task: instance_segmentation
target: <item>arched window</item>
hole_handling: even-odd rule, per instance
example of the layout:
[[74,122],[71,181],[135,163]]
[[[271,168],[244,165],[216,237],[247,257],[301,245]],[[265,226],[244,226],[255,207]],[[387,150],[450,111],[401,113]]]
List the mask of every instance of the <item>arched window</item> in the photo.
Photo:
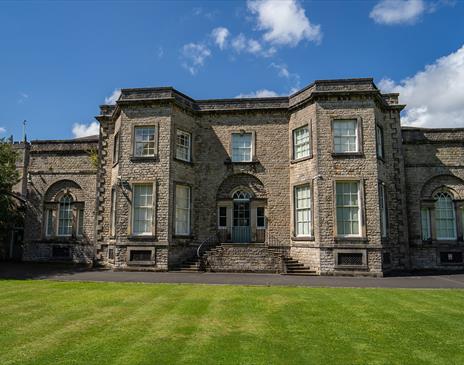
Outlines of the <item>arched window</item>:
[[73,199],[68,193],[60,199],[59,204],[58,227],[58,236],[72,236],[73,219],[72,208]]
[[455,210],[452,196],[446,192],[440,192],[434,195],[436,200],[435,205],[435,214],[436,236],[437,240],[455,240],[457,235],[456,232],[456,221]]
[[239,190],[235,192],[232,197],[235,200],[250,200],[251,198],[251,194],[248,192]]

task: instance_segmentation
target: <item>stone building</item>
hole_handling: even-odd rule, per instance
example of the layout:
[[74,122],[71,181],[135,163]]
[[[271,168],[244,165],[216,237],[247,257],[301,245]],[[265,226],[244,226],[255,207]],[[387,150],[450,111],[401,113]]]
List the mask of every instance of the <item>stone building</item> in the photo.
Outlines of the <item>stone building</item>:
[[[124,89],[115,106],[105,105],[100,107],[100,137],[65,141],[36,141],[22,147],[28,156],[22,186],[29,205],[25,231],[23,260],[71,260],[77,262],[97,262],[116,269],[131,270],[191,270],[277,272],[316,274],[382,275],[390,270],[419,269],[463,269],[464,129],[432,129],[400,128],[400,113],[404,106],[398,103],[398,94],[381,94],[371,79],[319,80],[288,97],[195,100],[170,87]],[[92,164],[91,151],[98,150],[98,167]]]

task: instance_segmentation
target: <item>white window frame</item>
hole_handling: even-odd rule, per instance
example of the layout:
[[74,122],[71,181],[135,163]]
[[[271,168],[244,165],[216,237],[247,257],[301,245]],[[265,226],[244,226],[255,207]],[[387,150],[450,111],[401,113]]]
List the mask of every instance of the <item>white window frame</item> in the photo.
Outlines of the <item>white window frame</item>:
[[119,131],[115,134],[114,138],[113,153],[113,165],[117,164],[119,162],[120,154],[120,135]]
[[[67,195],[62,196],[59,201],[58,204],[57,225],[57,236],[62,237],[71,237],[73,233],[73,219],[74,221],[73,212],[74,212],[73,208],[74,200],[71,195],[65,194]],[[62,219],[61,216],[62,212],[61,207],[61,200],[65,198],[66,197],[70,197],[68,198],[72,200],[67,204],[69,205],[69,209],[71,216],[70,218]],[[66,228],[68,230],[70,226],[70,232],[65,234],[61,234],[60,232],[61,222],[63,221],[71,221],[71,225],[67,224]]]
[[[450,193],[444,192],[438,192],[435,196],[436,201],[435,204],[435,229],[436,239],[445,241],[448,240],[457,240],[457,227],[455,206],[454,204],[453,197]],[[446,196],[448,197],[451,204],[451,208],[450,210],[453,218],[442,218],[444,219],[439,218],[439,212],[440,210],[438,205],[440,201],[441,196]],[[453,236],[439,236],[439,232],[442,230],[439,227],[439,221],[451,221],[453,225]]]
[[376,136],[376,150],[377,158],[383,159],[384,157],[384,136],[383,129],[380,125],[376,124],[375,130]]
[[[182,160],[183,161],[190,162],[191,160],[191,141],[192,137],[191,133],[184,131],[180,129],[176,129],[176,159]],[[179,142],[179,137],[184,137],[188,143],[187,144],[183,144]],[[186,151],[186,155],[185,157],[185,153]]]
[[[191,188],[189,185],[181,184],[175,184],[175,234],[179,236],[187,236],[191,234]],[[178,199],[179,195],[178,193],[178,189],[186,189],[187,193],[187,202],[186,206],[180,206],[179,203],[180,203]],[[186,213],[187,222],[179,221],[179,217],[181,217],[180,212]],[[186,231],[181,231],[178,223],[186,223]]]
[[110,221],[110,236],[113,237],[116,235],[116,218],[117,198],[117,191],[115,186],[111,191],[111,205],[110,216],[111,214]]
[[[343,154],[360,153],[359,124],[359,120],[355,119],[334,119],[332,122],[332,129],[333,137],[332,135],[333,148],[333,152],[337,154]],[[347,131],[347,128],[338,128],[338,126],[344,123],[354,123],[354,135],[348,134],[343,134],[343,131]],[[349,139],[355,138],[354,147],[356,148],[352,149],[343,150],[343,146],[346,144],[343,140]],[[335,142],[338,139],[340,139],[340,143]],[[348,146],[352,146],[350,142],[348,142]]]
[[[156,154],[156,127],[153,125],[148,125],[146,126],[140,125],[138,126],[134,126],[133,131],[133,155],[136,157],[154,157]],[[153,144],[153,147],[149,147],[149,150],[153,149],[153,153],[144,153],[144,147],[142,146],[141,152],[139,155],[137,146],[140,144],[144,144],[146,143]],[[152,128],[153,132],[153,140],[150,139],[151,134],[147,133],[148,139],[144,139],[145,136],[142,132],[142,138],[138,138],[137,131],[142,130],[147,130]]]
[[54,231],[54,224],[53,209],[49,208],[47,208],[45,212],[45,235],[46,237],[50,237],[54,236],[55,232]]
[[[294,186],[293,192],[294,196],[294,207],[293,211],[294,217],[294,227],[295,237],[312,237],[312,227],[313,223],[312,208],[312,193],[310,184],[301,184],[303,185]],[[302,213],[307,212],[308,216],[308,220],[303,220],[300,222],[298,217],[300,212]],[[307,192],[307,197],[303,199],[299,199],[299,191],[303,191],[304,188]],[[303,229],[303,232],[300,232],[299,225],[300,223],[306,225],[307,225],[307,234]],[[307,200],[307,204],[302,207],[298,203],[303,200]]]
[[[254,134],[251,132],[245,132],[243,133],[239,132],[233,132],[231,138],[231,162],[252,162],[253,158],[254,142]],[[250,146],[238,146],[237,147],[233,137],[237,137],[242,138],[245,136],[249,136],[250,140]],[[249,159],[242,159],[242,157],[247,150],[249,150]],[[239,156],[239,159],[235,158]],[[234,152],[237,151],[237,153]]]
[[[296,160],[308,157],[312,156],[311,155],[311,138],[309,125],[304,125],[304,126],[294,129],[292,133],[293,143],[293,159]],[[306,129],[307,136],[305,136],[303,141],[299,141],[298,138],[298,133]],[[305,149],[306,146],[307,148],[307,152],[303,151],[303,154],[299,155],[298,149],[300,148]]]
[[[133,183],[132,186],[133,193],[132,196],[132,217],[131,221],[132,225],[132,235],[137,236],[151,236],[153,233],[154,210],[155,192],[154,183]],[[144,209],[151,210],[151,220],[145,220],[145,222],[149,222],[149,230],[142,232],[137,232],[135,228],[136,218],[136,209]],[[136,189],[141,186],[151,187],[151,203],[147,205],[136,206],[135,202],[136,200]]]
[[420,212],[421,214],[421,238],[423,241],[427,241],[431,239],[432,238],[431,225],[431,212],[430,208],[426,207],[422,207]]
[[[362,202],[361,191],[361,180],[335,180],[335,217],[336,237],[362,237],[362,211],[361,206]],[[340,232],[339,225],[338,213],[339,208],[342,209],[353,209],[357,208],[358,222],[358,233],[355,234],[351,233],[345,233],[343,228],[343,232]],[[337,186],[340,185],[345,185],[347,184],[357,184],[357,205],[351,205],[339,204]],[[349,222],[355,222],[350,220],[341,220],[342,223]],[[346,195],[344,191],[342,195]],[[354,193],[349,192],[350,195]]]
[[384,183],[383,182],[379,182],[379,198],[380,218],[381,237],[385,239],[388,235],[388,220],[387,199],[386,188]]

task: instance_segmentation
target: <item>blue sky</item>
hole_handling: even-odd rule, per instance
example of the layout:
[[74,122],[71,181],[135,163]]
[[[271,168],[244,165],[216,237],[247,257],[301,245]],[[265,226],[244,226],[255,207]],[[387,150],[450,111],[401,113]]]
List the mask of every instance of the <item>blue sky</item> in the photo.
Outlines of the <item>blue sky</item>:
[[57,139],[83,135],[95,132],[94,115],[98,114],[98,105],[110,100],[114,91],[126,87],[172,86],[194,98],[227,98],[258,95],[286,95],[318,79],[372,77],[384,91],[399,91],[408,107],[403,117],[403,124],[423,126],[464,126],[464,2],[439,0],[431,2],[416,0],[350,1],[251,0],[247,1],[170,2],[104,1],[28,1],[0,2],[0,97],[2,101],[0,112],[0,138],[14,134],[16,140],[21,137],[21,120],[28,120],[28,135],[30,139]]

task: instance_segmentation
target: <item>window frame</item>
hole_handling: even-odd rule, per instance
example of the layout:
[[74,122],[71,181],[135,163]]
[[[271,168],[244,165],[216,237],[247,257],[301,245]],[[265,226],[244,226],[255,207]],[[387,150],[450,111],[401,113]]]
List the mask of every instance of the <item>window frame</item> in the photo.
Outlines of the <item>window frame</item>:
[[111,190],[111,197],[110,218],[110,237],[115,237],[116,235],[116,223],[117,193],[117,189],[118,188],[114,187]]
[[[192,187],[188,184],[183,183],[179,182],[175,182],[174,187],[174,226],[174,235],[177,236],[187,236],[187,237],[192,235],[192,223],[191,225],[192,219]],[[178,232],[177,227],[178,209],[182,209],[187,211],[187,232]],[[178,198],[177,189],[179,187],[187,188],[188,196],[187,203],[188,201],[188,208],[178,208],[177,201]]]
[[85,212],[84,207],[78,207],[76,210],[76,236],[79,237],[85,236],[84,235],[84,228]]
[[385,157],[384,142],[384,132],[383,127],[376,123],[375,127],[376,145],[376,157],[381,160],[383,161]]
[[[364,190],[364,179],[357,177],[344,177],[342,178],[335,178],[333,181],[333,218],[334,236],[336,240],[365,240],[366,236],[366,227],[365,210],[364,203],[365,205]],[[348,235],[338,233],[337,206],[337,198],[336,189],[338,183],[352,183],[354,182],[358,183],[358,214],[359,220],[358,235]]]
[[[220,205],[219,207],[218,205],[218,228],[223,229],[228,227],[228,207],[224,205]],[[221,225],[221,217],[225,218],[225,225]],[[225,211],[225,215],[221,215],[221,209],[224,209]]]
[[[176,128],[175,139],[175,159],[185,162],[192,162],[192,133],[182,129],[178,128]],[[179,134],[183,134],[184,136],[188,136],[187,158],[187,159],[183,158],[183,157],[178,155],[178,151],[179,147],[181,148],[185,148],[185,146],[179,145],[178,140],[178,138]]]
[[[237,131],[232,131],[230,135],[230,146],[229,153],[230,161],[233,163],[251,163],[256,161],[256,135],[255,131],[250,131],[241,130]],[[251,144],[250,149],[250,159],[246,161],[238,161],[234,160],[234,135],[246,135],[244,134],[248,134],[251,136],[250,140]]]
[[[363,156],[363,148],[362,125],[362,119],[356,115],[352,117],[334,118],[331,119],[331,136],[332,152],[332,156]],[[355,130],[356,134],[356,151],[342,152],[337,152],[335,148],[335,126],[336,122],[342,122],[345,121],[345,122],[352,121],[356,121],[356,126]]]
[[114,166],[119,163],[120,155],[120,133],[119,131],[115,134],[114,138],[113,147],[113,166]]
[[[381,238],[387,238],[388,236],[388,225],[389,221],[388,216],[388,198],[386,188],[386,184],[383,182],[379,180],[378,185],[379,202],[380,214],[380,232]],[[382,204],[383,201],[383,206]]]
[[[154,235],[154,226],[156,210],[155,211],[156,191],[156,186],[154,182],[133,182],[131,185],[132,192],[131,211],[131,224],[130,235],[137,237],[149,237]],[[144,232],[143,233],[135,232],[135,208],[136,210],[135,201],[135,192],[136,186],[142,186],[140,185],[151,186],[152,188],[152,201],[151,206],[142,207],[146,209],[146,208],[150,207],[152,213],[150,225],[150,231]]]
[[57,210],[50,207],[45,207],[45,233],[45,237],[48,238],[52,237],[56,235],[55,222],[54,211],[56,211]]
[[[313,193],[312,186],[311,182],[303,182],[298,184],[293,185],[293,207],[292,211],[293,221],[293,237],[297,239],[307,238],[308,239],[313,239],[313,229],[314,225],[313,218],[314,220],[313,213]],[[298,207],[297,190],[306,187],[307,187],[309,192],[309,206],[306,208],[300,208],[300,210],[309,210],[309,223],[308,234],[298,234]]]
[[[58,201],[57,218],[57,229],[56,236],[59,237],[71,237],[73,236],[73,232],[75,228],[74,225],[74,205],[75,201],[74,197],[70,194],[66,193],[62,195]],[[69,205],[70,218],[62,219],[61,216],[62,212],[61,211],[61,200],[65,198],[65,197],[69,197],[71,200],[71,202],[67,204]],[[65,220],[67,221],[71,221],[71,226],[70,224],[71,229],[69,234],[60,234],[60,229],[61,225],[60,222]],[[69,225],[66,227],[69,228]]]
[[[146,125],[142,124],[138,124],[133,126],[132,131],[132,157],[136,159],[152,159],[156,157],[157,156],[158,138],[158,128],[156,125],[152,124],[148,124]],[[137,152],[137,144],[140,143],[145,143],[142,141],[137,141],[136,131],[139,129],[150,129],[148,128],[153,128],[153,136],[154,134],[153,141],[153,154],[149,154],[149,155],[142,154],[138,155]]]
[[[434,216],[435,234],[435,239],[438,241],[456,241],[458,238],[457,220],[456,207],[453,194],[447,191],[438,191],[433,196],[435,200],[434,207],[435,212]],[[438,211],[437,206],[440,198],[437,198],[437,195],[441,195],[439,194],[447,195],[451,203],[451,207],[450,211],[452,212],[452,218],[454,237],[443,237],[445,236],[439,237],[438,234],[439,230],[438,225],[439,218],[437,212]],[[445,220],[444,218],[440,220]]]
[[[428,206],[421,206],[420,209],[421,234],[421,240],[424,241],[431,241],[432,239],[432,225],[431,208]],[[425,229],[427,229],[427,237],[424,236]],[[424,216],[425,218],[425,223],[424,220]]]
[[[266,227],[266,207],[264,206],[260,206],[256,207],[256,228],[259,229],[265,229]],[[258,223],[259,221],[259,217],[262,217],[263,221],[263,225],[259,225]],[[263,214],[262,216],[258,215],[258,209],[262,209],[263,210]]]
[[[307,159],[312,158],[312,143],[311,128],[309,123],[298,127],[292,130],[292,161],[295,162]],[[308,147],[308,154],[304,156],[298,157],[296,155],[298,145],[299,146],[305,144],[301,144],[297,145],[296,142],[296,134],[299,130],[303,129],[306,128],[308,133],[308,139],[307,143]]]

